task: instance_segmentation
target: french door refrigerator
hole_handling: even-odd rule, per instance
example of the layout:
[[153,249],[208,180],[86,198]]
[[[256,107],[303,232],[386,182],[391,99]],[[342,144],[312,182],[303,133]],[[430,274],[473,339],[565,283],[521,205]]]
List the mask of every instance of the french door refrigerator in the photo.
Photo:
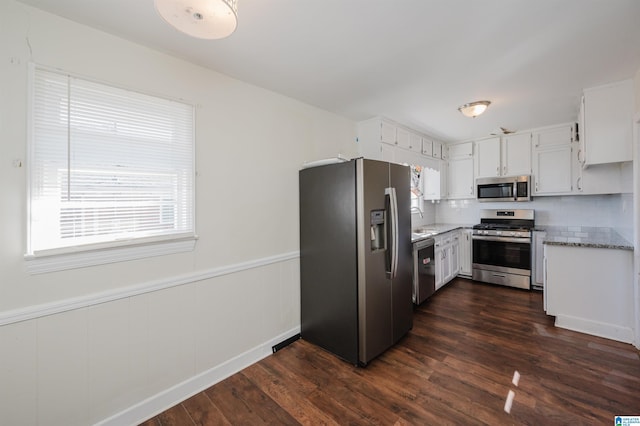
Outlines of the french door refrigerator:
[[410,167],[379,161],[359,158],[351,161],[304,169],[299,172],[300,212],[301,337],[356,365],[364,366],[404,336],[412,326],[412,259],[410,209]]

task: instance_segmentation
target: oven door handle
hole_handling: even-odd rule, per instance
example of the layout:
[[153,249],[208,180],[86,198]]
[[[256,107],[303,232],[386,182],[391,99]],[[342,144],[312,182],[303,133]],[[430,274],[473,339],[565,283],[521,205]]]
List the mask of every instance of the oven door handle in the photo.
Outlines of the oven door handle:
[[532,239],[524,237],[511,237],[489,236],[479,236],[473,235],[472,240],[494,241],[497,242],[508,242],[515,243],[530,244]]

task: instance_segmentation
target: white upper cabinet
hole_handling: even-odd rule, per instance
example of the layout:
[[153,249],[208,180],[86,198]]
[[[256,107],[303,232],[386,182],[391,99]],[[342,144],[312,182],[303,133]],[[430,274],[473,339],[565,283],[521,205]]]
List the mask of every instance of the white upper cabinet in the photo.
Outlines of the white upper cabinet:
[[443,146],[441,142],[433,140],[432,143],[432,148],[433,146],[432,153],[432,157],[438,159],[439,159],[443,158],[442,154],[443,150]]
[[531,174],[531,133],[512,134],[507,136],[490,138],[476,141],[476,177],[485,177],[508,176],[527,175]]
[[422,142],[423,138],[419,135],[415,133],[411,132],[410,134],[409,132],[409,149],[414,152],[421,153],[422,153]]
[[447,198],[452,199],[467,199],[475,197],[474,184],[474,174],[473,145],[472,141],[466,143],[456,144],[448,146],[448,155],[449,159],[448,163]]
[[574,189],[572,168],[573,140],[573,123],[533,131],[532,135],[533,147],[533,195],[555,195],[571,193]]
[[443,194],[442,187],[441,170],[438,168],[428,166],[424,166],[422,170],[423,176],[423,199],[430,201],[436,201],[441,199]]
[[380,142],[392,145],[396,145],[396,126],[384,121],[379,121],[380,131],[379,133],[380,137]]
[[409,149],[410,147],[410,132],[404,128],[398,127],[396,129],[396,145],[401,148],[405,149]]
[[378,117],[357,123],[359,150],[360,154],[365,158],[390,161],[398,163],[423,164],[425,157],[438,159],[442,158],[442,144],[422,134],[383,118]]
[[400,163],[403,156],[396,152],[397,148],[397,126],[392,122],[378,118],[364,121],[357,123],[357,139],[359,147],[359,152],[362,157],[369,159],[382,160],[396,163]]
[[502,150],[502,175],[505,176],[531,175],[531,132],[526,132],[507,135],[502,137],[502,142],[501,146]]
[[580,129],[580,160],[585,167],[591,165],[632,161],[632,128],[634,104],[634,93],[633,80],[626,80],[621,82],[614,83],[584,90],[580,116],[581,125]]
[[433,140],[427,138],[423,138],[422,141],[422,154],[431,157],[433,157],[433,144],[434,146]]
[[473,162],[473,157],[461,159],[451,159],[448,163],[448,175],[447,186],[448,190],[447,199],[470,199],[475,197],[474,185]]
[[492,177],[501,176],[501,163],[500,146],[501,142],[500,137],[496,137],[492,138],[480,140],[476,142],[476,177]]

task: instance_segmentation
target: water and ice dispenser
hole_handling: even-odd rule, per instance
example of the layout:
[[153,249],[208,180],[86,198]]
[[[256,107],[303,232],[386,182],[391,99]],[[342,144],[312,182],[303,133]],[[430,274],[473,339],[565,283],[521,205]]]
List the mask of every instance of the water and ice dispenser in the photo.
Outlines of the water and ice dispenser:
[[374,210],[370,212],[371,246],[371,251],[384,250],[386,249],[386,239],[385,216],[385,210]]

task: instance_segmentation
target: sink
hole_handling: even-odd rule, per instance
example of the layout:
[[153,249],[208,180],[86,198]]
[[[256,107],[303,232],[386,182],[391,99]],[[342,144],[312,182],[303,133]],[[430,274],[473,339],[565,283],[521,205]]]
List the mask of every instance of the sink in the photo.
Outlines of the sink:
[[435,228],[425,227],[420,227],[422,228],[417,228],[412,231],[412,233],[417,234],[437,234],[438,232],[439,231]]

